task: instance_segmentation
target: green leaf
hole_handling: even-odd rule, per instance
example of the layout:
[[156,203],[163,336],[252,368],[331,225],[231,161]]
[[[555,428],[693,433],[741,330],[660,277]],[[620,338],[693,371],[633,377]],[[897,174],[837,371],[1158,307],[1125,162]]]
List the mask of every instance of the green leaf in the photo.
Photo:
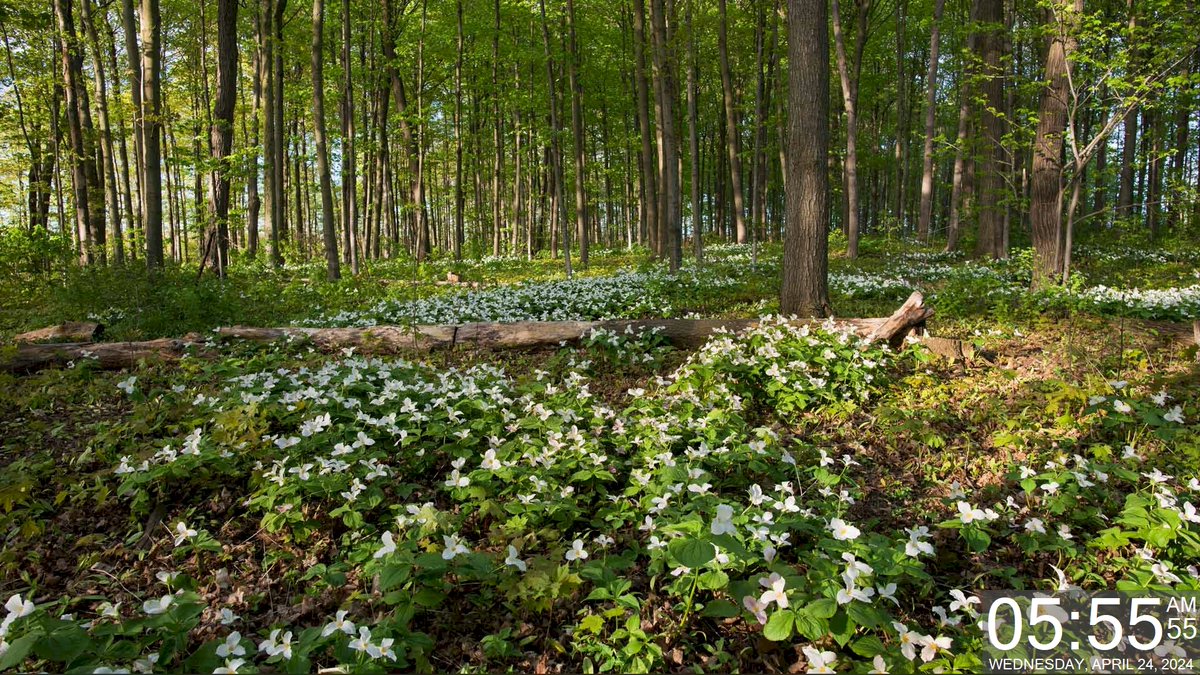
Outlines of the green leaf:
[[708,603],[701,612],[701,616],[720,618],[727,618],[740,615],[741,609],[728,600],[719,599]]
[[700,575],[698,579],[698,587],[705,590],[717,590],[724,589],[729,584],[729,577],[725,572],[718,570],[710,570]]
[[985,551],[990,546],[991,540],[990,536],[985,532],[977,528],[969,527],[964,528],[960,531],[968,546],[974,552],[979,553]]
[[603,629],[604,623],[603,618],[598,615],[592,614],[587,616],[580,622],[578,630],[586,632],[591,632],[597,634]]
[[768,640],[775,641],[784,641],[791,637],[795,623],[796,615],[794,611],[785,609],[777,611],[770,616],[764,628],[763,634]]
[[688,538],[673,540],[669,546],[670,554],[682,565],[694,570],[700,568],[715,559],[715,548],[710,542],[697,539]]
[[386,592],[398,586],[403,583],[410,577],[412,568],[409,564],[392,563],[384,566],[380,573],[380,592]]
[[828,624],[825,619],[816,617],[806,610],[802,610],[796,613],[795,620],[795,626],[798,633],[810,640],[815,641],[820,639],[828,633]]
[[837,610],[837,605],[834,599],[830,598],[821,598],[807,605],[805,609],[815,618],[826,619],[832,617]]
[[37,643],[36,652],[43,659],[64,663],[68,663],[80,655],[86,648],[91,640],[83,629],[73,623],[65,623]]
[[6,671],[13,668],[24,661],[26,657],[37,641],[42,635],[37,632],[33,632],[15,640],[10,644],[8,649],[0,660],[0,671]]
[[851,650],[860,656],[867,658],[871,658],[885,651],[885,647],[880,639],[873,635],[868,635],[854,642],[851,646]]

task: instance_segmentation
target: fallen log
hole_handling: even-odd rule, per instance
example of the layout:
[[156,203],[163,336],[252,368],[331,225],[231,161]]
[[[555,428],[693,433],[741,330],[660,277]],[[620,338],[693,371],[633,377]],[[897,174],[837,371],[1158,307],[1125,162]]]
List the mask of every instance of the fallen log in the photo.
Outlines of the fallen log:
[[96,341],[103,332],[103,326],[95,322],[66,322],[61,324],[19,334],[13,337],[13,342],[18,344],[27,343],[58,342],[79,343]]
[[[217,329],[215,334],[224,339],[266,343],[295,339],[311,344],[321,351],[330,352],[351,348],[363,354],[390,354],[460,348],[491,349],[516,349],[542,347],[577,341],[590,331],[603,329],[619,333],[657,329],[668,342],[682,348],[698,347],[719,331],[737,332],[759,324],[757,319],[651,319],[629,320],[486,323],[470,323],[458,325],[379,326],[367,328],[317,328],[295,327],[269,328],[235,326]],[[190,348],[203,346],[202,336],[190,335],[180,339],[151,340],[146,342],[18,345],[14,354],[0,356],[0,371],[29,372],[62,365],[81,358],[94,358],[100,368],[110,369],[131,367],[142,360],[176,360]],[[898,346],[914,329],[922,328],[934,311],[924,306],[920,293],[914,294],[890,317],[837,320],[864,338]],[[796,319],[793,324],[818,324],[824,319]]]
[[0,348],[0,370],[11,372],[31,372],[48,368],[66,366],[83,359],[93,359],[97,368],[108,370],[124,369],[136,366],[140,361],[176,361],[192,348],[201,347],[204,343],[200,335],[190,334],[180,339],[167,338],[138,342],[95,342],[43,344],[23,344],[8,348]]

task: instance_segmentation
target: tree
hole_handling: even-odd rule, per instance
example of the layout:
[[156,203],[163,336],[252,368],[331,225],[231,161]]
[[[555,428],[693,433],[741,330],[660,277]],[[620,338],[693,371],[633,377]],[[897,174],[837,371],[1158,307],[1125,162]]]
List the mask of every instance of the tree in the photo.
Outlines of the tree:
[[66,98],[66,114],[70,145],[69,161],[72,168],[72,192],[75,215],[75,225],[81,263],[90,264],[94,258],[92,223],[89,195],[90,190],[88,165],[95,158],[89,158],[81,112],[88,107],[81,99],[85,94],[82,82],[81,57],[78,50],[71,0],[54,0],[54,10],[60,35],[59,41],[64,87]]
[[828,290],[829,181],[828,177],[829,135],[829,83],[828,8],[824,0],[788,0],[788,71],[789,87],[788,132],[789,145],[786,193],[787,227],[785,232],[780,307],[782,313],[806,316],[825,316],[831,312]]
[[937,107],[936,103],[939,57],[939,29],[945,0],[934,0],[933,18],[931,28],[929,62],[926,77],[926,105],[924,125],[924,142],[922,158],[922,171],[918,220],[918,238],[923,242],[928,241],[932,222],[934,165],[934,141]]
[[652,39],[654,67],[657,93],[660,142],[661,210],[661,238],[665,241],[664,250],[668,256],[671,272],[677,271],[680,265],[682,237],[680,177],[678,142],[675,108],[676,91],[672,60],[669,54],[665,7],[662,0],[651,0]]
[[1031,181],[1030,216],[1032,227],[1032,240],[1035,253],[1032,284],[1035,289],[1058,282],[1063,270],[1062,190],[1064,134],[1067,128],[1068,98],[1070,94],[1068,82],[1068,62],[1074,49],[1074,40],[1071,36],[1076,17],[1083,12],[1083,0],[1074,0],[1073,10],[1063,7],[1064,11],[1047,10],[1046,23],[1052,26],[1045,62],[1044,77],[1048,84],[1042,91],[1040,96]]
[[[657,173],[655,169],[654,147],[650,121],[650,107],[646,72],[647,68],[645,56],[645,0],[633,0],[633,43],[636,101],[640,144],[641,194],[639,214],[642,240],[648,237],[654,242],[659,228]],[[661,249],[656,247],[655,252],[661,254]]]
[[143,140],[143,192],[144,209],[143,224],[147,248],[146,257],[148,267],[152,270],[163,267],[162,192],[162,182],[160,140],[162,134],[161,63],[160,29],[161,23],[159,0],[141,0],[141,59],[142,109],[140,116],[140,129]]
[[1003,114],[1004,106],[1003,70],[1001,63],[1003,48],[1003,0],[977,0],[977,27],[980,32],[977,44],[980,50],[980,68],[982,103],[980,129],[984,150],[980,161],[978,193],[979,224],[976,245],[976,256],[998,258],[1007,256],[1004,240],[1002,193],[1004,186],[1003,170],[1004,154],[1003,140],[1005,129]]
[[726,125],[726,138],[737,243],[742,244],[747,243],[747,230],[744,209],[744,198],[742,184],[740,152],[740,133],[738,127],[737,105],[729,62],[727,40],[727,15],[726,0],[719,0],[718,47]]
[[848,63],[840,16],[839,0],[832,0],[832,15],[836,52],[836,59],[846,119],[846,156],[844,162],[844,174],[846,197],[846,211],[847,257],[852,260],[857,258],[859,241],[859,205],[857,141],[858,137],[858,105],[860,73],[862,65],[871,0],[855,0],[857,23],[855,39],[855,58],[852,66]]
[[340,279],[340,271],[337,247],[337,235],[334,220],[334,210],[325,125],[323,61],[323,34],[324,4],[323,0],[313,0],[312,21],[313,25],[311,67],[313,87],[313,127],[316,150],[317,169],[320,185],[322,217],[322,229],[327,269],[327,279],[331,281]]
[[586,189],[586,153],[582,104],[582,89],[578,72],[580,67],[580,54],[576,36],[574,0],[566,0],[569,53],[567,61],[568,80],[571,91],[572,130],[575,149],[575,176],[576,232],[580,247],[580,266],[585,269],[588,267],[588,211]]
[[560,229],[560,236],[564,257],[565,271],[568,278],[572,278],[570,229],[567,225],[563,194],[564,186],[561,146],[561,128],[558,117],[558,101],[555,84],[554,61],[552,56],[549,29],[545,7],[545,0],[540,0],[539,5],[540,10],[549,100],[549,111],[551,142],[550,147],[550,161],[554,192],[552,199],[556,211],[555,215]]

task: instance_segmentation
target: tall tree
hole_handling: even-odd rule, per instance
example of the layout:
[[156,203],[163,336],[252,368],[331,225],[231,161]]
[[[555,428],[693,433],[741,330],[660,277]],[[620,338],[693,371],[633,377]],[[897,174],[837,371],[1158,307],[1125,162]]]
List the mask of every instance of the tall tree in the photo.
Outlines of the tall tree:
[[148,267],[153,270],[163,267],[162,192],[162,179],[160,141],[163,130],[162,118],[160,29],[161,23],[159,0],[141,0],[141,58],[142,110],[140,116],[140,127],[143,140],[143,193],[144,209],[143,224],[147,249],[146,258]]
[[[112,222],[115,261],[123,265],[125,256],[119,193],[120,189],[117,179],[115,154],[110,119],[104,56],[91,10],[91,0],[80,0],[81,16],[93,54],[93,77],[94,89],[97,99],[97,115],[100,123],[99,136],[100,143],[96,157],[99,167],[96,173],[96,180],[101,183],[109,216]],[[98,242],[100,259],[104,260],[106,255],[105,244],[102,237]],[[103,222],[100,229],[104,229]]]
[[682,229],[679,157],[675,107],[676,91],[673,68],[673,61],[669,53],[669,41],[664,0],[651,0],[652,41],[654,66],[660,123],[660,161],[662,221],[660,230],[671,271],[677,271],[681,263]]
[[1075,28],[1075,18],[1083,12],[1083,0],[1073,0],[1074,6],[1059,6],[1047,9],[1044,23],[1050,28],[1049,43],[1045,59],[1044,78],[1048,83],[1040,95],[1031,180],[1030,215],[1034,252],[1033,287],[1037,288],[1059,282],[1062,273],[1064,236],[1062,224],[1062,195],[1064,134],[1067,128],[1070,89],[1068,63],[1075,46],[1072,34]]
[[561,127],[558,116],[558,100],[555,83],[555,68],[551,48],[551,43],[545,5],[545,0],[540,0],[539,5],[541,20],[549,102],[550,133],[551,137],[550,150],[550,167],[554,193],[552,197],[554,204],[554,217],[560,230],[561,245],[563,250],[566,276],[570,279],[573,274],[571,260],[570,229],[567,225],[564,200],[563,174],[561,144]]
[[782,313],[806,316],[825,316],[831,312],[828,290],[829,159],[829,70],[828,6],[824,0],[788,0],[788,76],[789,84],[788,141],[789,146],[786,193],[787,222],[784,243],[780,308]]
[[980,33],[977,43],[980,50],[980,66],[982,105],[980,115],[981,141],[984,147],[979,167],[978,196],[979,221],[976,251],[977,256],[1000,258],[1007,255],[1004,243],[1003,213],[1004,181],[1003,174],[1004,152],[1003,139],[1005,128],[1003,116],[1004,104],[1004,73],[1001,63],[1004,36],[1003,23],[1004,13],[1003,0],[978,0],[977,22]]
[[[641,230],[640,238],[644,241],[647,236],[654,237],[659,228],[657,173],[655,169],[655,153],[650,120],[650,109],[645,52],[645,0],[633,0],[633,10],[632,14],[634,66],[637,114],[640,144],[641,190],[641,202],[639,212]],[[657,248],[655,253],[662,253]]]
[[929,62],[926,75],[926,104],[924,124],[924,143],[922,157],[922,169],[918,223],[918,238],[923,242],[928,241],[932,224],[934,167],[934,146],[937,104],[936,97],[938,81],[939,51],[939,31],[945,0],[934,0],[930,42]]
[[582,87],[579,76],[580,62],[580,53],[576,35],[575,6],[574,0],[566,0],[569,52],[567,63],[568,78],[571,95],[572,128],[575,153],[575,192],[576,214],[576,234],[580,248],[579,265],[586,270],[589,264],[588,257],[589,240],[588,233],[588,210],[586,188],[586,153],[582,104]]
[[331,281],[340,279],[340,272],[331,177],[329,165],[324,104],[323,44],[324,0],[313,0],[312,19],[311,67],[313,88],[313,131],[316,147],[317,170],[320,184],[322,219],[322,230],[327,270],[327,279]]
[[[217,91],[209,133],[213,167],[210,177],[209,193],[210,206],[215,222],[210,234],[208,247],[215,245],[213,258],[218,275],[224,277],[229,264],[229,221],[231,168],[229,159],[232,152],[234,129],[234,108],[237,97],[238,63],[237,24],[238,0],[217,0]],[[203,256],[209,256],[209,251],[207,246]]]
[[79,247],[80,263],[89,264],[93,261],[91,223],[89,212],[87,158],[83,125],[81,118],[81,98],[83,94],[81,58],[78,51],[71,0],[54,0],[54,9],[59,31],[59,46],[65,94],[66,114],[68,130],[73,204],[75,215],[75,230]]
[[342,219],[343,235],[343,260],[350,264],[352,275],[359,274],[358,228],[358,207],[356,185],[356,147],[354,109],[354,84],[351,54],[352,42],[352,30],[350,10],[350,0],[342,0],[341,17],[341,57],[343,73],[343,89],[341,103],[341,128],[343,155],[341,161]]
[[728,56],[727,18],[727,0],[719,0],[718,45],[718,53],[720,64],[726,127],[726,140],[729,164],[729,170],[737,243],[746,244],[748,235],[744,210],[744,196],[742,188],[740,134],[738,122],[738,108]]
[[843,166],[846,200],[846,232],[848,240],[847,255],[849,259],[857,259],[859,243],[859,198],[857,142],[858,138],[858,106],[860,74],[865,46],[871,0],[854,0],[857,22],[855,38],[855,55],[853,64],[848,63],[838,0],[832,0],[832,19],[836,52],[836,59],[846,120],[846,154]]

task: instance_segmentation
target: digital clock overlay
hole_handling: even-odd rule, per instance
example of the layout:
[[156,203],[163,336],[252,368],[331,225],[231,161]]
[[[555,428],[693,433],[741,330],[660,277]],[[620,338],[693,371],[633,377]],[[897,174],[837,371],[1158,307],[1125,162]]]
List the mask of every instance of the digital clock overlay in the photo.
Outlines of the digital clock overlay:
[[1192,673],[1200,662],[1200,591],[1108,591],[1093,593],[1078,591],[1054,593],[1007,591],[985,591],[980,593],[982,608],[979,625],[983,633],[983,672],[1001,674],[1052,673]]

